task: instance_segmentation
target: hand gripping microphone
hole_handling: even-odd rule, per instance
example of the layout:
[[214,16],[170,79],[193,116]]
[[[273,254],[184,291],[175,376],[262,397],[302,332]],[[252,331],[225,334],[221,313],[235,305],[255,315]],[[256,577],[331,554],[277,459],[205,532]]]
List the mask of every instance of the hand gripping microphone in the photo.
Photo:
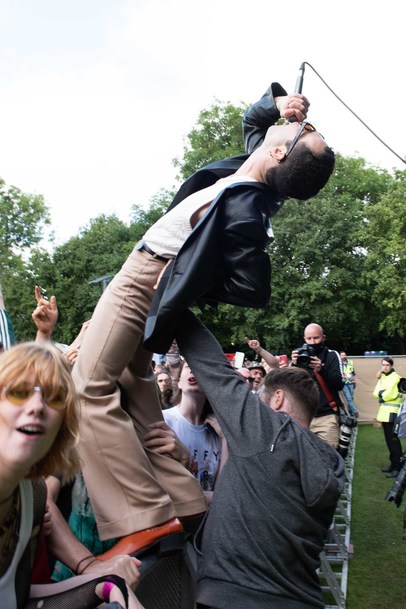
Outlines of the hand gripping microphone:
[[[305,67],[305,62],[303,62],[300,67],[298,76],[296,82],[295,86],[294,93],[302,93],[303,82]],[[297,122],[297,120],[296,116],[293,116],[288,119],[289,122]]]

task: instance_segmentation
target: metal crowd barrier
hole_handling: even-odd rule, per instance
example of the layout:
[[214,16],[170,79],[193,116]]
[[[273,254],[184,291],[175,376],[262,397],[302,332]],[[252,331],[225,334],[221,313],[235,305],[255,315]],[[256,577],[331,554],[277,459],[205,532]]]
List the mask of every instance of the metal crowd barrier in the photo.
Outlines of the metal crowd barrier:
[[345,609],[346,605],[349,561],[353,553],[353,549],[350,535],[352,486],[355,450],[358,428],[354,427],[352,431],[349,447],[348,454],[345,460],[345,482],[343,492],[338,502],[335,514],[321,557],[321,564],[319,575],[325,601],[325,609]]

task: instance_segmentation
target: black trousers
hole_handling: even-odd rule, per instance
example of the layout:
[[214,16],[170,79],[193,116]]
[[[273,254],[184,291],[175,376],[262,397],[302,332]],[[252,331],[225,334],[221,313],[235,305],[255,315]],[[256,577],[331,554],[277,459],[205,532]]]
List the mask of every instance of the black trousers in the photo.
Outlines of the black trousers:
[[390,460],[391,466],[393,470],[400,470],[401,466],[400,460],[402,455],[402,448],[401,443],[398,437],[393,435],[394,422],[390,422],[386,423],[382,423],[386,444],[389,451]]

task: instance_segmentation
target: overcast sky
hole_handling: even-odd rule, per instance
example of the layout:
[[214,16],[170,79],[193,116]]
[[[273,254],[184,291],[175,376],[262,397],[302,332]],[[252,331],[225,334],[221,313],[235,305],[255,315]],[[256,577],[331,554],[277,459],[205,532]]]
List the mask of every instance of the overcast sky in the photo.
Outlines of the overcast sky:
[[[57,242],[64,242],[100,213],[115,213],[127,223],[132,204],[145,205],[160,188],[174,186],[176,172],[171,159],[182,154],[184,138],[196,121],[199,112],[217,99],[237,104],[257,101],[272,80],[281,82],[288,91],[293,91],[300,63],[307,60],[347,104],[400,156],[406,155],[404,104],[406,99],[404,47],[405,10],[403,1],[343,0],[339,2],[290,0],[284,4],[265,0],[208,0],[199,3],[189,0],[0,0],[0,178],[26,192],[42,194],[51,211]],[[306,67],[303,92],[311,101],[309,117],[336,151],[349,155],[362,155],[369,163],[388,169],[405,169],[405,164],[378,142],[332,95],[310,68]]]

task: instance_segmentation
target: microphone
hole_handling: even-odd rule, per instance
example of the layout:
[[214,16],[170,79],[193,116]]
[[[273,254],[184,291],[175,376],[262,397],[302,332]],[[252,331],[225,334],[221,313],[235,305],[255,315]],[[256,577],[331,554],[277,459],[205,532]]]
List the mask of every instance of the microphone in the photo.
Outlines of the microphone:
[[305,62],[303,62],[300,67],[298,76],[297,78],[295,87],[294,92],[297,93],[302,93],[303,82],[305,67]]
[[[300,67],[299,69],[299,73],[297,78],[295,86],[294,93],[302,93],[303,82],[305,67],[305,62],[303,62]],[[293,116],[288,119],[289,122],[297,122],[297,120],[296,116]]]

